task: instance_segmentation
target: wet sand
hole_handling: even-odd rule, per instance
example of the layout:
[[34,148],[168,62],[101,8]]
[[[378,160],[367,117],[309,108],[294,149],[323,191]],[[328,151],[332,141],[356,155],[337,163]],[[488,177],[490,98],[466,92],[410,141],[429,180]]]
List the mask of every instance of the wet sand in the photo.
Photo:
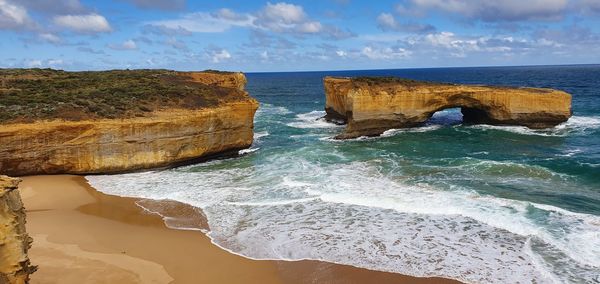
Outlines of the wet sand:
[[[107,195],[94,190],[82,176],[35,176],[23,178],[20,189],[27,211],[27,230],[34,240],[30,255],[32,263],[40,267],[32,277],[31,283],[219,283],[437,283],[460,283],[455,281],[439,278],[417,278],[398,274],[375,271],[317,261],[256,261],[232,254],[212,244],[209,238],[199,231],[169,229],[159,215],[148,212],[136,205],[137,199]],[[141,200],[162,208],[164,214],[184,212],[191,227],[206,228],[206,222],[199,210],[190,206],[175,202],[160,202]]]

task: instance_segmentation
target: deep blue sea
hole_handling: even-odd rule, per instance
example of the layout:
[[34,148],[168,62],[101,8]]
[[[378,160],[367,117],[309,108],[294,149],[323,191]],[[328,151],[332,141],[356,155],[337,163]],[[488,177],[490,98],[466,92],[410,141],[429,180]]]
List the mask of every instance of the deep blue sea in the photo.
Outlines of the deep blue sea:
[[[211,229],[205,232],[219,247],[253,259],[319,260],[417,276],[440,276],[476,283],[600,283],[600,65],[574,66],[455,68],[248,74],[248,92],[262,103],[255,117],[255,144],[240,157],[215,161],[168,170],[110,176],[88,176],[93,187],[110,194],[157,199],[172,199],[202,208]],[[482,125],[462,125],[460,109],[441,110],[422,127],[387,131],[382,137],[338,141],[331,139],[344,128],[323,121],[325,98],[322,81],[326,75],[345,76],[397,76],[414,79],[457,83],[539,87],[561,89],[573,95],[573,117],[567,122],[548,130]]]

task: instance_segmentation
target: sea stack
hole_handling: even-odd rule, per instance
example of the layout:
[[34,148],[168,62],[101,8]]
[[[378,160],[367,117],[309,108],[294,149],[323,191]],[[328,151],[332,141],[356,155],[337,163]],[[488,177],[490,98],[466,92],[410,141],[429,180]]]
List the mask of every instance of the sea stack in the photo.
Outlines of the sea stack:
[[568,120],[571,115],[571,95],[565,92],[551,89],[506,87],[436,83],[410,80],[392,77],[367,77],[349,78],[325,77],[324,82],[326,97],[326,117],[329,121],[347,124],[345,132],[337,136],[338,139],[346,139],[364,136],[377,136],[390,129],[412,127],[417,126],[427,121],[435,112],[450,108],[461,108],[464,123],[503,125],[515,125],[533,128],[550,128]]
[[0,175],[0,283],[21,284],[28,283],[29,275],[35,271],[36,267],[30,265],[30,261],[27,254],[31,244],[32,240],[26,232],[25,223],[25,212],[17,186],[20,180]]
[[211,71],[197,72],[178,72],[166,70],[120,70],[96,72],[69,72],[46,69],[0,69],[1,86],[0,91],[0,173],[15,176],[42,174],[77,174],[116,173],[171,166],[224,154],[235,153],[239,150],[250,147],[253,141],[253,119],[259,103],[244,90],[247,78],[241,73]]

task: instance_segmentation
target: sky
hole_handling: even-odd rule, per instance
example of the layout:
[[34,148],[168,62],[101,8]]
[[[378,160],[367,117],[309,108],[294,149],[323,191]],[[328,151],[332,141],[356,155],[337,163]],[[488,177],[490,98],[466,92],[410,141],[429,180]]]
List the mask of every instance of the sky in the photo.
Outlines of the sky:
[[600,64],[600,0],[385,0],[255,1],[233,0],[209,1],[177,0],[0,0],[0,68],[34,67],[70,70],[89,70],[159,68],[182,70],[198,70],[213,69],[252,72],[407,68],[438,67],[576,64]]

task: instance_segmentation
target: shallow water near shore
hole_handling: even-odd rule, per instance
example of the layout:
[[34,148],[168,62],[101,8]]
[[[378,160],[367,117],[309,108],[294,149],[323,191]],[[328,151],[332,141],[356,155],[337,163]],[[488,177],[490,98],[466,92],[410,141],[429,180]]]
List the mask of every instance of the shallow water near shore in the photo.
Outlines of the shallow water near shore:
[[[440,276],[469,282],[511,283],[596,282],[600,273],[600,81],[600,66],[549,66],[543,67],[455,68],[362,71],[248,74],[248,91],[262,103],[255,120],[255,144],[238,158],[214,161],[169,170],[109,176],[86,177],[95,188],[108,194],[155,199],[171,199],[202,208],[208,222],[208,236],[218,245],[237,254],[256,259],[319,260],[417,276]],[[462,125],[460,110],[452,109],[439,112],[423,126],[411,129],[390,130],[380,137],[338,141],[330,139],[344,129],[322,120],[325,97],[321,80],[324,75],[350,76],[367,75],[392,75],[414,79],[447,82],[557,88],[573,94],[573,117],[567,122],[548,130],[480,125]],[[190,222],[170,221],[176,228],[179,223],[188,230]]]

